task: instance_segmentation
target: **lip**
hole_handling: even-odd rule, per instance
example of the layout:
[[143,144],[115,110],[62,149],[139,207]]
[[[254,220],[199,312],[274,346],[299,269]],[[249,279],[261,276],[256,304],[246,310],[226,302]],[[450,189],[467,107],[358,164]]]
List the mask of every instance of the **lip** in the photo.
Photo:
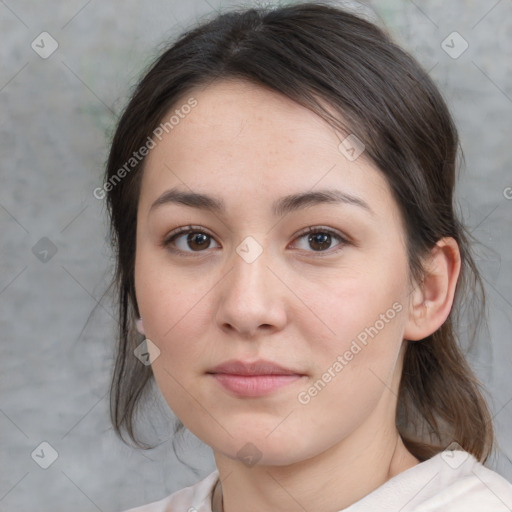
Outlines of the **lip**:
[[268,394],[291,384],[304,377],[304,374],[295,370],[286,368],[270,361],[260,360],[252,362],[247,362],[235,360],[231,360],[216,366],[206,373],[214,377],[217,382],[229,391],[239,396],[255,397]]
[[259,360],[252,362],[246,362],[238,360],[230,360],[216,366],[206,373],[239,375],[244,376],[279,375],[302,375],[301,373],[291,369],[288,369],[270,361],[263,360]]

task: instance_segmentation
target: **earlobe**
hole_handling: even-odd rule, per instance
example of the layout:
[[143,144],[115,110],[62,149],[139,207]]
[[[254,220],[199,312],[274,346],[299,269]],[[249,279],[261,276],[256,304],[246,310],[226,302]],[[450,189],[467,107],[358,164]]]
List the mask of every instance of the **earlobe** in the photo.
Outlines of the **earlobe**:
[[404,339],[414,341],[423,339],[435,332],[443,324],[450,313],[452,307],[461,264],[459,248],[457,243],[452,237],[447,237],[438,241],[431,253],[425,269],[426,273],[424,279],[412,294],[409,309],[409,317],[403,335]]
[[136,328],[139,333],[143,335],[145,335],[145,333],[142,320],[141,318],[137,318],[136,321]]

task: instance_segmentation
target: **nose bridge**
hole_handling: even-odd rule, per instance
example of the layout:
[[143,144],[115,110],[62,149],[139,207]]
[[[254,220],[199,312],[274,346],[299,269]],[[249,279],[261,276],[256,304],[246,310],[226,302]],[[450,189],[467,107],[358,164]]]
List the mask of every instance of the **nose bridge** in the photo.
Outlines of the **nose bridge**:
[[232,266],[231,276],[228,278],[230,293],[237,296],[262,300],[266,288],[268,288],[268,280],[270,272],[267,267],[270,263],[268,258],[269,250],[264,248],[261,244],[252,237],[246,237],[235,249],[230,262]]
[[224,280],[217,313],[217,320],[224,328],[228,325],[240,333],[254,333],[260,326],[281,328],[285,320],[285,313],[283,305],[280,299],[280,289],[275,277],[268,267],[273,267],[269,257],[271,253],[252,237],[248,237],[237,246],[229,261],[230,270]]

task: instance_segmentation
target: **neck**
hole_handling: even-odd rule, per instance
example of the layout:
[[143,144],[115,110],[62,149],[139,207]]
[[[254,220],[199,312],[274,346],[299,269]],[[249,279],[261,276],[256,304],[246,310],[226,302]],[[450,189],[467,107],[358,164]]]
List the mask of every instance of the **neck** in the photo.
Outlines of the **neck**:
[[383,484],[389,479],[419,463],[418,459],[408,452],[395,428],[387,431],[381,427],[368,432],[365,427],[325,452],[307,460],[288,466],[258,466],[248,467],[238,460],[235,461],[216,452],[215,456],[221,483],[214,498],[214,512],[246,512],[257,510],[288,511],[292,508],[322,512],[339,511],[351,505]]

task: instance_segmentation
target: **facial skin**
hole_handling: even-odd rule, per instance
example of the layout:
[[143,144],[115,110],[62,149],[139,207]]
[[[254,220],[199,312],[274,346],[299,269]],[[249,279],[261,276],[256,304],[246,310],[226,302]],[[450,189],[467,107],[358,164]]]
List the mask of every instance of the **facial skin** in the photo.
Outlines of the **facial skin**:
[[[418,463],[401,442],[395,426],[396,402],[406,340],[419,340],[435,331],[449,315],[460,264],[456,244],[450,239],[443,240],[432,255],[431,274],[422,287],[410,287],[404,233],[399,213],[383,174],[363,155],[351,162],[338,148],[342,137],[315,114],[279,94],[249,83],[231,80],[218,82],[184,96],[197,98],[197,106],[157,144],[146,159],[138,209],[135,283],[137,300],[146,335],[161,351],[152,365],[155,379],[169,406],[189,430],[213,448],[222,483],[225,511],[301,509],[330,512],[350,505],[398,473]],[[231,360],[269,360],[303,375],[284,387],[262,396],[239,396],[225,389],[208,371],[219,364]],[[335,189],[361,198],[372,210],[345,203],[315,204],[275,216],[272,204],[286,195]],[[226,203],[223,213],[168,202],[149,209],[164,192],[175,187],[181,191],[212,195]],[[338,357],[344,355],[365,328],[383,325],[338,373],[332,369]],[[188,240],[185,232],[166,248],[163,243],[177,228],[189,226],[211,238]],[[236,251],[247,236],[255,240],[251,255],[259,245],[262,253],[249,263]],[[331,380],[305,404],[298,400],[331,368]],[[304,230],[312,226],[332,237],[309,239]],[[256,465],[247,465],[237,453],[253,454]]]

